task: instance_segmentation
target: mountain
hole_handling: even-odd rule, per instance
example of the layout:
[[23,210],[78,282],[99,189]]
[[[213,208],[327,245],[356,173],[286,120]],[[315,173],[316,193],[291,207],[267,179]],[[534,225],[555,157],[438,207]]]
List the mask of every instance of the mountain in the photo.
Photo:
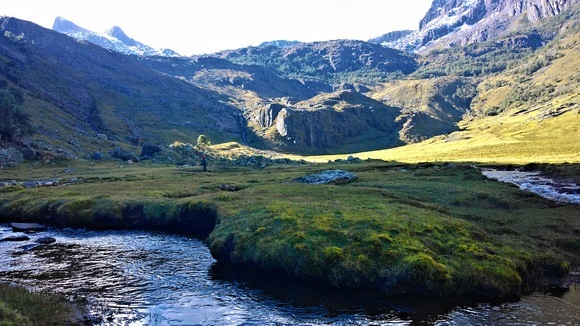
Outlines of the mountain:
[[[577,133],[580,89],[577,74],[580,64],[577,54],[580,8],[563,0],[559,3],[567,8],[553,15],[546,11],[533,22],[528,18],[522,2],[513,3],[512,16],[491,15],[488,19],[474,19],[488,13],[475,15],[476,1],[437,1],[422,21],[423,32],[433,37],[421,50],[411,53],[367,42],[348,40],[302,43],[276,41],[269,44],[191,57],[137,56],[118,53],[15,18],[4,17],[0,21],[0,100],[11,105],[10,116],[21,122],[8,124],[4,130],[14,130],[17,136],[0,136],[0,147],[23,146],[24,156],[37,158],[45,156],[86,157],[96,152],[112,152],[117,146],[136,154],[146,142],[165,145],[175,142],[193,142],[203,133],[214,143],[233,141],[262,149],[301,154],[352,153],[444,139],[457,144],[470,139],[496,140],[487,148],[501,148],[501,144],[523,144],[537,152],[548,151],[538,146],[560,141],[559,151],[574,153]],[[459,17],[471,17],[480,30],[492,31],[500,16],[506,19],[506,26],[519,27],[509,32],[461,42],[457,31],[438,36],[426,33],[440,21],[450,22]],[[111,29],[110,34],[129,45],[137,44],[118,29]],[[502,0],[487,0],[485,8],[499,8]],[[417,36],[417,32],[403,32],[390,38]],[[550,124],[551,131],[547,134],[541,127]],[[532,143],[521,138],[518,127]],[[510,148],[506,153],[527,149]],[[26,114],[16,114],[18,108]]]
[[13,89],[22,94],[23,102],[22,109],[28,114],[36,132],[31,139],[23,141],[31,158],[40,158],[46,156],[84,157],[96,151],[108,152],[119,146],[125,149],[134,151],[144,142],[168,144],[175,141],[193,142],[201,132],[216,141],[226,141],[239,140],[244,128],[239,123],[239,114],[237,109],[228,104],[224,96],[146,67],[139,63],[137,57],[110,51],[88,42],[79,42],[73,38],[26,21],[3,16],[0,20],[0,80],[3,89]]
[[167,49],[158,50],[137,41],[127,36],[120,27],[115,26],[102,33],[96,33],[81,27],[72,22],[61,17],[57,17],[54,22],[52,30],[68,35],[76,39],[89,42],[110,50],[126,54],[146,56],[179,56],[179,54],[171,50]]
[[418,30],[408,34],[404,33],[397,39],[385,39],[377,38],[379,44],[407,51],[424,51],[434,48],[441,48],[445,46],[455,46],[487,41],[508,36],[518,32],[527,25],[533,24],[543,19],[555,16],[575,6],[579,2],[575,0],[434,0],[429,10],[419,24]]
[[[236,141],[265,148],[281,149],[290,152],[321,153],[347,146],[361,150],[401,144],[397,137],[397,124],[393,120],[399,110],[384,105],[356,92],[345,91],[325,97],[319,94],[333,91],[332,86],[318,82],[309,82],[283,77],[267,68],[255,65],[241,65],[216,57],[198,57],[194,58],[126,55],[108,50],[91,43],[78,41],[65,35],[16,18],[4,17],[0,20],[0,53],[2,88],[16,89],[23,94],[23,110],[27,113],[36,132],[32,137],[23,139],[28,159],[52,156],[87,157],[96,152],[111,153],[116,146],[137,153],[143,143],[170,144],[176,141],[194,143],[199,134],[204,134],[213,142]],[[272,107],[285,102],[285,116],[274,116],[280,128],[272,131],[271,126],[257,118],[266,107]],[[365,142],[369,139],[379,139],[370,144]]]
[[265,66],[285,76],[295,77],[332,83],[339,82],[343,79],[363,77],[370,79],[376,76],[383,79],[392,74],[398,76],[410,73],[416,69],[415,59],[401,51],[366,42],[353,40],[333,40],[322,42],[298,43],[282,47],[273,46],[250,47],[234,50],[222,51],[212,55],[241,64],[252,64]]

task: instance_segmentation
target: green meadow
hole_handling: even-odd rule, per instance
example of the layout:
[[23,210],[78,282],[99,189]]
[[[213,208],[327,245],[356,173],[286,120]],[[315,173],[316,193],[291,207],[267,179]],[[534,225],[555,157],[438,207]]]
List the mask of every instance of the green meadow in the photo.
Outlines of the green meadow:
[[[2,188],[0,195],[0,219],[5,222],[24,221],[51,222],[58,225],[97,228],[165,228],[169,231],[177,229],[201,232],[214,257],[219,261],[331,284],[341,288],[376,290],[387,295],[454,296],[473,295],[485,298],[508,298],[533,290],[548,279],[560,279],[580,264],[580,207],[555,203],[508,185],[488,179],[472,164],[431,163],[413,164],[368,160],[358,163],[308,163],[285,165],[270,165],[262,169],[210,162],[209,172],[205,173],[198,167],[137,163],[128,165],[117,162],[62,161],[50,164],[22,164],[15,167],[5,167],[0,173],[2,180],[36,180],[59,177],[68,185],[26,189],[19,186]],[[329,169],[346,170],[359,176],[357,181],[339,185],[311,185],[295,183],[291,179]],[[544,169],[574,178],[580,175],[577,163],[558,166],[544,165]],[[235,184],[239,191],[223,191],[220,184]]]

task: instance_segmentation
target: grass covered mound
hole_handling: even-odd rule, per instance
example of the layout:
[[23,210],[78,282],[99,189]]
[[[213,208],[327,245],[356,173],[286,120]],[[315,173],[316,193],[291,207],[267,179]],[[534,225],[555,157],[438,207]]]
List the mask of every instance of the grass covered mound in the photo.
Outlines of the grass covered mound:
[[[218,219],[207,240],[212,253],[219,261],[326,282],[343,288],[372,289],[389,294],[408,294],[430,296],[480,295],[486,297],[510,297],[535,288],[533,283],[550,277],[561,278],[580,263],[580,207],[557,204],[505,184],[487,179],[476,169],[467,165],[437,164],[402,164],[379,161],[370,161],[354,164],[334,164],[273,165],[262,169],[210,164],[210,172],[204,174],[199,167],[183,167],[137,164],[119,166],[109,162],[90,166],[77,161],[74,167],[57,165],[15,167],[3,170],[1,179],[16,179],[23,175],[36,179],[56,176],[76,181],[66,186],[26,189],[13,187],[0,193],[0,220],[13,222],[18,217],[28,221],[45,221],[46,217],[80,226],[99,226],[132,227],[132,223],[114,223],[114,221],[131,221],[137,216],[164,226],[169,221],[183,230],[197,228],[201,219]],[[311,185],[288,182],[293,179],[329,169],[345,170],[358,175],[358,181],[340,185]],[[236,191],[223,191],[223,184],[235,185]]]
[[86,318],[86,313],[77,305],[56,296],[32,292],[22,287],[0,282],[0,325],[6,326],[41,325],[89,325],[90,321]]

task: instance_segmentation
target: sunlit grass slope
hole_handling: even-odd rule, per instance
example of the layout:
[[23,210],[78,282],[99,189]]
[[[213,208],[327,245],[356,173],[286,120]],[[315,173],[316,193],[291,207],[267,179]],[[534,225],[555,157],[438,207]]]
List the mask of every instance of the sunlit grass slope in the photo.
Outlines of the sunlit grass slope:
[[479,162],[508,164],[545,163],[580,163],[580,111],[576,109],[556,117],[545,119],[538,118],[538,112],[509,116],[495,116],[482,118],[466,123],[466,129],[443,136],[433,138],[423,142],[385,150],[357,153],[346,155],[312,156],[307,160],[323,162],[340,158],[344,159],[350,155],[365,159],[369,158],[405,162]]

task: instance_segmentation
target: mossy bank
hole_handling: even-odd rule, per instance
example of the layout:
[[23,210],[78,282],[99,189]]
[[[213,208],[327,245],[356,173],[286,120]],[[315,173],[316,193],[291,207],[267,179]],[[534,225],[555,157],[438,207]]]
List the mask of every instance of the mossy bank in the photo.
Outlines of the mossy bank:
[[[165,228],[182,231],[200,230],[217,261],[329,283],[341,288],[370,289],[390,295],[452,296],[473,295],[490,298],[508,298],[533,289],[548,279],[560,279],[580,264],[580,207],[554,203],[506,184],[487,179],[475,166],[447,164],[402,164],[382,161],[268,166],[262,169],[222,165],[210,165],[210,172],[205,173],[198,167],[182,167],[140,164],[125,165],[76,161],[72,163],[19,166],[2,170],[0,180],[59,177],[64,181],[58,186],[27,189],[19,186],[5,187],[0,194],[0,219],[5,222],[32,221],[80,227],[117,228]],[[358,175],[358,181],[340,185],[309,185],[290,182],[294,178],[328,169],[342,169]],[[224,184],[235,185],[235,191],[224,191]]]

